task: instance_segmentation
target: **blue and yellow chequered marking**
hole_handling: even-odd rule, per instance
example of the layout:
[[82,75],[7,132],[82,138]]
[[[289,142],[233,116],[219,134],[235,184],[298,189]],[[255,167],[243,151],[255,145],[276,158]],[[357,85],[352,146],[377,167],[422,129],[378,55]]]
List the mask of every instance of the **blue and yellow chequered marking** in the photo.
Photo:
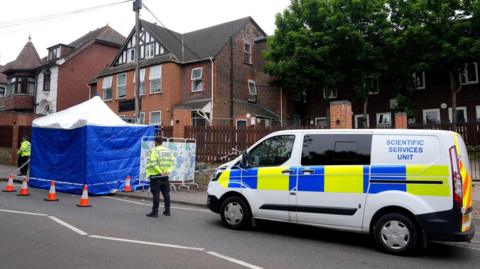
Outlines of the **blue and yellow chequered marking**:
[[[241,171],[236,169],[223,172],[218,181],[220,185],[226,188],[243,188],[263,190],[287,191],[295,189],[300,192],[352,193],[365,193],[374,194],[386,191],[399,191],[426,196],[450,196],[450,188],[448,183],[449,173],[448,166],[424,165],[346,165],[341,166],[291,167],[286,166],[280,167],[254,168]],[[306,168],[314,172],[303,173]],[[291,170],[292,174],[284,173],[285,170]],[[436,184],[427,184],[431,181]],[[419,185],[417,181],[424,182]]]

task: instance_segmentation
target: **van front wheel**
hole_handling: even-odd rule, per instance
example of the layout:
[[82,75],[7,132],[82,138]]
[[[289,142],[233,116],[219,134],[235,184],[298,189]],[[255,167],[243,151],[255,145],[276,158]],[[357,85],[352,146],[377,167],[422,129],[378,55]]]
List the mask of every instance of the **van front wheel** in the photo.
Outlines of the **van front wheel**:
[[388,213],[379,218],[374,225],[373,235],[378,246],[385,251],[394,254],[406,254],[412,252],[417,247],[418,241],[418,230],[415,224],[411,220],[410,218],[402,214],[396,213]]
[[246,228],[249,224],[251,220],[251,215],[250,210],[246,202],[241,198],[234,196],[228,198],[222,203],[220,212],[222,221],[225,226],[232,229],[239,229]]

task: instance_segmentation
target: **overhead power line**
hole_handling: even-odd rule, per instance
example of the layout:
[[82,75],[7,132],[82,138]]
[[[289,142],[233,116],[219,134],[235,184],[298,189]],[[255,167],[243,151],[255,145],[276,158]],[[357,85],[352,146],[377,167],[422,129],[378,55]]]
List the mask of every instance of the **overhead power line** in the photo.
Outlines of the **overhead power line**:
[[27,24],[37,23],[40,22],[52,20],[63,17],[89,12],[94,10],[101,9],[118,5],[134,1],[132,0],[125,0],[96,6],[80,9],[68,11],[47,15],[36,17],[24,19],[15,20],[6,22],[0,22],[0,29],[10,28]]

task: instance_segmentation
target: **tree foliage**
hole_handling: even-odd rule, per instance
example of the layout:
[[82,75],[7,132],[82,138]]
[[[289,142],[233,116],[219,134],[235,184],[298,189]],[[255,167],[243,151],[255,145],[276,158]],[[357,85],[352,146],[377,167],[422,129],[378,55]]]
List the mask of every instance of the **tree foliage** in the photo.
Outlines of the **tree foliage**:
[[[290,7],[276,17],[276,31],[268,40],[269,49],[265,54],[267,61],[265,71],[277,78],[276,84],[288,89],[303,89],[322,90],[323,88],[354,89],[358,100],[367,101],[369,91],[376,87],[376,80],[387,73],[394,82],[393,92],[404,98],[412,87],[412,73],[430,70],[456,74],[451,78],[457,78],[464,64],[480,57],[480,0],[292,0]],[[460,85],[457,80],[455,85]]]

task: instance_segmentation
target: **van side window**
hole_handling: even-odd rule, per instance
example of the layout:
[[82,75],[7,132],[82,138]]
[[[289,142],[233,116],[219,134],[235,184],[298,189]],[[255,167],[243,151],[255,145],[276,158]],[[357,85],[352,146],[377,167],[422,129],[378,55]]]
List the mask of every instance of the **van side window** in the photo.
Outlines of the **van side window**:
[[294,145],[295,135],[282,135],[270,138],[264,141],[258,145],[249,152],[249,163],[250,167],[277,166],[281,165],[290,159],[292,151]]
[[345,134],[336,135],[332,134],[316,134],[312,135],[305,135],[303,145],[301,165],[369,165],[370,163],[371,147],[372,135],[364,134],[355,135]]

